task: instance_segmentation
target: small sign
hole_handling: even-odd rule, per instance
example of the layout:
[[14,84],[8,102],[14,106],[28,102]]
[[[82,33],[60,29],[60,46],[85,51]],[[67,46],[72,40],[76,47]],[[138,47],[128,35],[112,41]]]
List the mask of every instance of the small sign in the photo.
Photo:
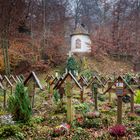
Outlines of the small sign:
[[116,88],[117,87],[123,88],[124,84],[123,82],[117,82],[116,84]]
[[123,89],[116,89],[116,94],[119,95],[123,95]]

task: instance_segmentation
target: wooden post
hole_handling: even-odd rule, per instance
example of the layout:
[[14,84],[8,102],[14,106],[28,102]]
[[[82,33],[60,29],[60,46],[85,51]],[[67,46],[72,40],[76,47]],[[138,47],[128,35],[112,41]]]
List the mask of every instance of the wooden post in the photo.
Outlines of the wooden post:
[[3,92],[4,90],[4,101],[3,106],[5,110],[6,107],[6,90],[4,88]]
[[71,90],[72,88],[71,83],[68,82],[66,85],[66,89],[67,101],[67,121],[71,124],[74,118],[73,116],[72,105],[72,97]]
[[12,85],[11,87],[11,96],[13,92],[13,90]]
[[34,103],[35,95],[35,84],[33,84],[33,90],[32,103],[32,109],[34,107]]
[[95,102],[94,100],[95,104],[94,103],[95,106],[95,111],[98,111],[98,101],[97,97],[98,91],[98,84],[97,83],[93,83],[92,88],[92,95],[93,93],[92,97],[94,94],[94,98]]
[[118,96],[117,99],[117,124],[122,124],[122,96]]
[[111,92],[109,90],[109,103],[111,103]]
[[130,101],[131,105],[131,113],[134,113],[134,96],[135,95],[131,94],[131,103]]
[[97,99],[98,101],[97,96],[97,92],[94,93],[95,105],[95,111],[98,111],[98,104]]
[[[109,91],[109,103],[111,103],[111,91]],[[112,82],[108,82],[108,88],[111,86]]]
[[84,92],[84,87],[82,87],[81,92],[81,101],[83,104],[84,100],[83,94]]

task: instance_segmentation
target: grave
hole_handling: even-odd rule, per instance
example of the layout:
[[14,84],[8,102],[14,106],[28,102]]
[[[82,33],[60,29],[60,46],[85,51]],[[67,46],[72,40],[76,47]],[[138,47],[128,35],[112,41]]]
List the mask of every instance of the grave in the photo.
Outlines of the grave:
[[12,95],[13,85],[10,81],[6,75],[5,74],[1,82],[1,88],[3,89],[4,95],[4,105],[3,105],[5,109],[6,107],[6,101],[7,103],[6,98],[7,91],[10,87],[11,93]]
[[108,92],[110,92],[108,91],[112,89],[112,86],[114,91],[115,91],[117,98],[117,124],[122,124],[122,100],[125,95],[129,95],[130,93],[131,100],[130,105],[131,103],[131,113],[134,113],[134,96],[135,94],[133,90],[132,89],[124,79],[120,76],[119,77],[115,79],[115,80],[110,86],[104,93],[104,94]]
[[34,106],[34,101],[35,93],[35,89],[36,87],[40,89],[41,90],[43,90],[42,86],[38,78],[35,73],[35,72],[32,71],[26,79],[25,78],[24,84],[27,88],[28,87],[29,96],[31,103],[32,109]]

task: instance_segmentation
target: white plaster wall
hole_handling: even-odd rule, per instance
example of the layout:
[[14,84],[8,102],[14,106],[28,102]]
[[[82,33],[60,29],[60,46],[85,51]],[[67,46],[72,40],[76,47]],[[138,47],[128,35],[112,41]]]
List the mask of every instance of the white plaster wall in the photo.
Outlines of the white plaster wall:
[[[88,35],[73,35],[71,38],[71,52],[84,52],[82,53],[87,52],[91,52],[91,46],[89,47],[88,48],[86,43],[92,44],[91,43],[91,41]],[[79,39],[81,40],[81,48],[80,49],[76,48],[76,40]]]

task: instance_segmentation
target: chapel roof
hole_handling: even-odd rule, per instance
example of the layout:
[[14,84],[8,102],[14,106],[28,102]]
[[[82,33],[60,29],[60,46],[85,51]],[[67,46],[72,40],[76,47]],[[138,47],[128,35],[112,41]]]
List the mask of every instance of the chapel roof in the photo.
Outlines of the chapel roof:
[[71,36],[76,35],[82,35],[80,34],[85,35],[89,35],[89,33],[81,24],[77,24],[77,25],[75,29],[71,35]]

